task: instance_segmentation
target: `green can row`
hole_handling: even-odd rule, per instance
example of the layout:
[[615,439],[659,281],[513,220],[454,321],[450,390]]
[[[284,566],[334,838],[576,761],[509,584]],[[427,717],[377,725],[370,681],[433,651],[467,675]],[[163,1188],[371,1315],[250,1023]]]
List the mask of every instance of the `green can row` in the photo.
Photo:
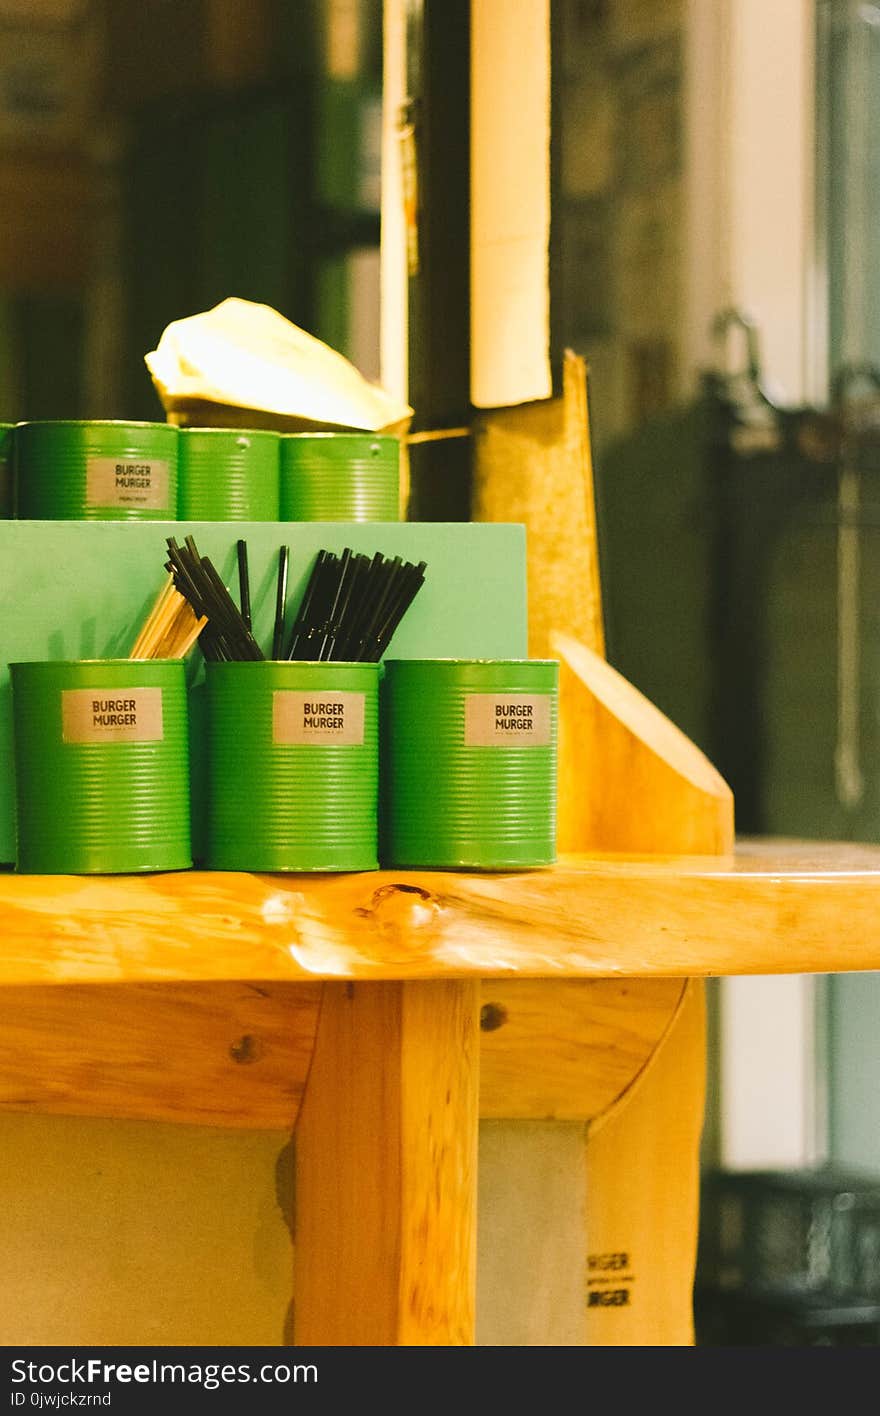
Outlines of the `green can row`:
[[0,425],[0,516],[42,520],[399,521],[401,517],[400,441],[393,436],[355,433],[279,433],[271,430],[206,427],[179,428],[173,424],[111,420],[46,420]]
[[[533,660],[395,660],[382,664],[296,661],[206,663],[207,757],[204,809],[207,869],[269,872],[362,871],[380,867],[496,869],[547,865],[556,858],[557,662]],[[12,663],[16,785],[16,868],[28,874],[128,873],[190,868],[192,811],[186,676],[184,661],[120,660]]]

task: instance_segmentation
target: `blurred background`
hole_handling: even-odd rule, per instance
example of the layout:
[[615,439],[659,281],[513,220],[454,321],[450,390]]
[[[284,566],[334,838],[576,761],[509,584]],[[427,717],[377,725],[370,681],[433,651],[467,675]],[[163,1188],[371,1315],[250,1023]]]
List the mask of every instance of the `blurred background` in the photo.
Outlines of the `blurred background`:
[[379,231],[382,63],[381,0],[356,0],[327,7],[319,0],[257,0],[246,5],[210,0],[3,0],[0,4],[0,413],[1,418],[87,417],[165,417],[142,362],[168,322],[216,304],[229,294],[267,303],[349,355],[369,378],[379,378]]
[[[609,658],[703,748],[734,789],[738,834],[876,842],[880,831],[878,579],[880,515],[880,271],[875,251],[880,195],[880,5],[863,0],[603,2],[561,6],[559,273],[564,338],[588,358]],[[876,974],[721,980],[711,984],[711,1082],[703,1154],[705,1178],[698,1316],[705,1341],[874,1345],[880,1329],[876,1180],[880,1163],[880,991]]]
[[[555,358],[568,346],[587,358],[608,658],[702,747],[734,788],[740,834],[880,841],[880,1],[838,0],[553,0],[551,333]],[[168,323],[233,295],[267,303],[347,356],[371,380],[389,376],[380,305],[383,101],[383,0],[0,0],[0,420],[164,416],[142,361]],[[863,975],[724,980],[711,985],[711,1080],[704,1141],[703,1332],[715,1341],[877,1343],[880,1313],[880,979]],[[407,3],[409,104],[395,115],[403,171],[418,152],[424,261],[410,272],[410,392],[415,428],[469,423],[465,347],[427,358],[439,312],[467,329],[467,3]],[[469,441],[413,453],[414,509],[420,519],[468,519]]]

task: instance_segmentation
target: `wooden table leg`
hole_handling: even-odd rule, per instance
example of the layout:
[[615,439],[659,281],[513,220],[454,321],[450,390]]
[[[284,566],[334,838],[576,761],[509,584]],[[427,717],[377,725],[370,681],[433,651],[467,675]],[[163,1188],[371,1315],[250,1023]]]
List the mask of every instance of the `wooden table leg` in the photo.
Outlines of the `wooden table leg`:
[[474,1343],[480,993],[477,981],[325,983],[314,1056],[295,1133],[296,1177],[294,1272],[294,1342],[298,1345],[468,1345]]

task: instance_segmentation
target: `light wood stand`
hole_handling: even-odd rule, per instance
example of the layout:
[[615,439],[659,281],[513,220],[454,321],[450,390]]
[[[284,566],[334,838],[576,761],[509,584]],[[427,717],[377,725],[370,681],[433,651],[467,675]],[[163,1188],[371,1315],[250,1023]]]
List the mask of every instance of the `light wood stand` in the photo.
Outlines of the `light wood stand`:
[[[519,517],[530,527],[530,654],[560,659],[559,862],[551,868],[513,873],[383,872],[321,877],[188,872],[129,878],[0,876],[0,1006],[5,1047],[0,1054],[0,1109],[168,1120],[250,1128],[295,1128],[294,1341],[302,1345],[462,1345],[474,1342],[478,1120],[570,1120],[584,1123],[587,1232],[584,1342],[593,1345],[678,1345],[693,1342],[692,1289],[698,1222],[698,1148],[704,1101],[703,977],[880,968],[880,848],[734,842],[732,794],[701,752],[604,660],[583,367],[567,358],[564,396],[550,405],[492,415],[479,430],[482,516]],[[571,553],[559,554],[560,521],[573,533]],[[627,1265],[608,1269],[607,1256],[623,1254]]]
[[[320,1345],[472,1342],[477,1115],[596,1115],[653,1053],[683,979],[728,974],[841,971],[880,968],[880,847],[745,841],[722,857],[571,856],[546,870],[494,876],[401,871],[314,879],[185,872],[137,879],[0,876],[2,1052],[0,1103],[7,1110],[192,1120],[242,1127],[296,1124],[298,1154],[296,1340]],[[642,1156],[640,1174],[651,1178],[652,1157]],[[478,1032],[478,1002],[491,1028]]]

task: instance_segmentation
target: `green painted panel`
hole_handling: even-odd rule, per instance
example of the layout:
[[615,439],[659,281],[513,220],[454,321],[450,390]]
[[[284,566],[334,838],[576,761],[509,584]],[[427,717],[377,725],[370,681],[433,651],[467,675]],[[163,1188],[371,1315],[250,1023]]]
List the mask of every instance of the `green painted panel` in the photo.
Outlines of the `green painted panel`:
[[[0,863],[9,864],[14,858],[11,698],[8,664],[18,660],[125,656],[165,576],[166,536],[193,534],[200,553],[211,557],[237,600],[236,540],[247,540],[254,632],[264,652],[270,652],[279,546],[290,546],[289,601],[292,610],[299,602],[318,549],[341,552],[344,548],[426,562],[426,580],[392,640],[394,657],[525,657],[527,653],[525,530],[521,525],[480,523],[365,523],[45,522],[20,520],[0,523]],[[202,763],[200,722],[203,663],[197,649],[191,657],[189,671],[193,750],[194,850],[198,853]]]

